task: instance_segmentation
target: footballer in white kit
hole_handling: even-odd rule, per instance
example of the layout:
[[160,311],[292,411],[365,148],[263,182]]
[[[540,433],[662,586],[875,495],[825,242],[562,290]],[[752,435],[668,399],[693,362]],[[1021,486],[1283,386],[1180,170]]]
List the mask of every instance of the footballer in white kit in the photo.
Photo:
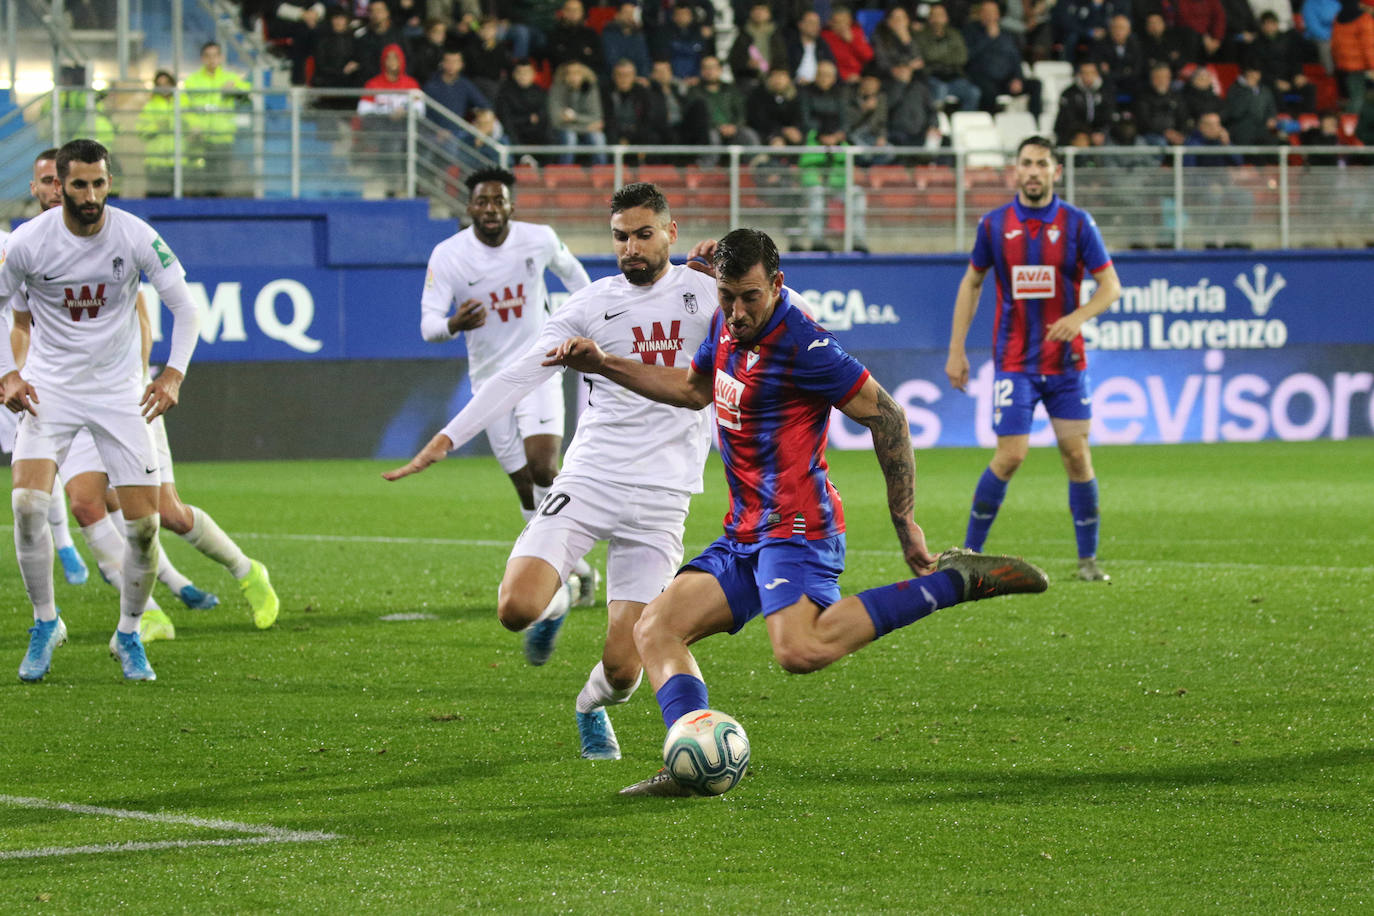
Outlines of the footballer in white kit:
[[[437,245],[430,256],[421,305],[421,332],[426,342],[441,343],[466,335],[470,378],[474,395],[504,366],[524,352],[535,340],[552,310],[544,274],[551,269],[572,293],[591,283],[587,272],[550,227],[512,220],[514,175],[503,168],[477,170],[466,177],[470,226]],[[566,419],[560,373],[526,394],[513,408],[492,417],[485,430],[492,450],[516,489],[525,521],[530,520],[556,475]],[[575,569],[575,604],[582,606],[596,604],[596,572],[579,556]]]
[[[45,528],[53,479],[78,430],[89,430],[125,509],[127,539],[119,622],[110,645],[128,680],[154,680],[138,634],[139,620],[151,589],[158,556],[158,456],[148,422],[177,403],[180,385],[198,337],[198,317],[179,262],[153,229],[137,217],[104,204],[110,189],[109,152],[97,142],[81,139],[59,149],[55,165],[63,196],[62,207],[48,210],[13,232],[0,256],[0,301],[25,288],[26,299],[13,301],[16,324],[22,316],[40,331],[32,336],[22,376],[9,347],[0,347],[0,398],[11,411],[24,411],[14,448],[13,490],[16,554],[36,620],[19,674],[22,680],[40,680],[48,671],[53,650],[66,638],[53,598],[51,542]],[[145,387],[135,304],[140,274],[146,274],[174,315],[170,357],[163,375]]]
[[[633,640],[633,628],[644,605],[661,592],[681,562],[683,529],[691,495],[702,490],[702,469],[710,441],[709,415],[653,402],[616,385],[596,380],[555,484],[511,550],[501,591],[497,615],[508,629],[525,631],[526,644],[543,643],[549,652],[567,611],[547,606],[575,559],[600,540],[608,541],[607,588],[609,623],[603,654],[576,700],[583,757],[615,760],[621,755],[604,706],[627,701],[643,674]],[[686,365],[707,334],[716,305],[715,279],[691,268],[670,266],[667,254],[678,233],[660,189],[651,184],[637,183],[622,187],[612,198],[611,230],[621,274],[600,280],[573,294],[548,320],[534,345],[507,363],[409,464],[383,476],[392,481],[422,470],[479,433],[489,421],[560,371],[544,364],[546,354],[573,335],[592,338],[608,352],[663,365]]]

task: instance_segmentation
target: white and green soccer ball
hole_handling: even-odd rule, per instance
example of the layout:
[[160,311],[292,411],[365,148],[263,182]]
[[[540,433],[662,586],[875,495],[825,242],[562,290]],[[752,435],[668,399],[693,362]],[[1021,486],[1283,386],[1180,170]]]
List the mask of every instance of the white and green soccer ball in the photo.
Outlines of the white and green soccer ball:
[[696,710],[683,715],[669,729],[663,748],[664,764],[670,774],[682,785],[702,795],[721,795],[736,785],[747,769],[750,757],[750,745],[746,734],[739,722],[730,716],[716,710]]

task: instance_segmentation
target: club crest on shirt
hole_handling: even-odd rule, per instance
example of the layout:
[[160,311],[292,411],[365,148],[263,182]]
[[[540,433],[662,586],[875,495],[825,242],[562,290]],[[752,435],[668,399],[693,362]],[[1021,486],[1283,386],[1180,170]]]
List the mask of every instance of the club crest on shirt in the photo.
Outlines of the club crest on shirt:
[[751,370],[756,365],[760,358],[760,354],[755,350],[747,353],[745,359],[745,365],[746,371]]
[[738,430],[742,429],[740,405],[745,387],[743,383],[718,368],[715,375],[714,386],[714,400],[718,425],[724,428]]
[[1055,225],[1051,225],[1046,231],[1047,239],[1053,244],[1057,242],[1061,234],[1059,227]]
[[1012,293],[1014,299],[1043,299],[1055,297],[1056,283],[1056,272],[1054,267],[1047,265],[1012,265]]
[[533,257],[527,257],[525,260],[525,265],[528,276],[535,276],[535,261]]
[[121,256],[113,258],[111,267],[113,278],[116,282],[121,281],[124,273],[124,261]]
[[698,304],[694,292],[685,292],[683,295],[683,302],[685,310],[689,314],[696,314],[698,310]]

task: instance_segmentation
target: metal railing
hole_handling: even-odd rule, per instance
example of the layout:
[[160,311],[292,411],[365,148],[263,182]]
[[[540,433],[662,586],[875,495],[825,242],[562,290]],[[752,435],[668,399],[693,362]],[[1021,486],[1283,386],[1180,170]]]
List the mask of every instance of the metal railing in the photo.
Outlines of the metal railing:
[[[850,147],[508,146],[485,139],[475,127],[417,92],[383,95],[383,112],[359,113],[359,90],[292,89],[247,91],[223,109],[205,109],[195,93],[179,89],[160,102],[143,90],[112,90],[104,94],[53,90],[0,121],[0,162],[18,164],[0,172],[1,217],[25,212],[29,163],[37,151],[78,135],[95,136],[111,148],[118,192],[125,196],[428,198],[437,216],[459,216],[466,204],[462,177],[484,164],[504,164],[517,172],[517,208],[525,218],[554,223],[571,246],[588,252],[605,249],[609,195],[630,180],[652,180],[664,187],[682,232],[694,237],[718,234],[727,226],[750,224],[768,230],[791,247],[906,252],[968,250],[979,215],[1008,201],[1016,190],[1009,151],[940,148]],[[1374,240],[1374,147],[1160,147],[1066,149],[1061,196],[1093,213],[1111,248],[1150,248],[1363,246]]]

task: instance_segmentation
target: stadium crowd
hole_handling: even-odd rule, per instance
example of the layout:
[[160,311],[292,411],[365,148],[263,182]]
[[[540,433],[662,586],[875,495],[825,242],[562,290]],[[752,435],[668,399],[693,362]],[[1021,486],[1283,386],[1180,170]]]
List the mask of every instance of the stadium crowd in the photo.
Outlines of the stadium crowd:
[[[1353,0],[1224,0],[954,0],[908,3],[861,0],[851,7],[829,2],[672,0],[587,7],[582,0],[350,0],[343,4],[242,0],[244,25],[261,29],[292,65],[294,82],[320,88],[419,88],[449,111],[482,123],[491,138],[524,145],[632,144],[947,145],[937,113],[962,110],[1056,112],[1046,127],[1062,145],[1210,144],[1374,143],[1374,12]],[[1068,63],[1073,75],[1046,88],[1033,64],[1048,60]],[[1199,121],[1208,112],[1221,115],[1221,135],[1204,136]],[[389,55],[403,62],[403,73],[385,67]]]

